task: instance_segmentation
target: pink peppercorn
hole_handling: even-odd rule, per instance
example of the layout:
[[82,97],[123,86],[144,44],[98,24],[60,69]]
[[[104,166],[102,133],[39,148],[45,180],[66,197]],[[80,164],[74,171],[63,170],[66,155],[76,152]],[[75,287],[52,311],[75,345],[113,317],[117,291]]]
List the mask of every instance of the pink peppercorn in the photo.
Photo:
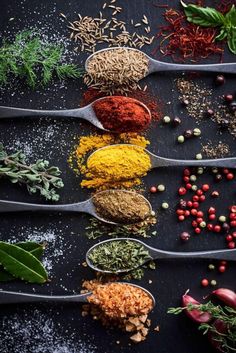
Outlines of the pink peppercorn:
[[234,178],[234,174],[232,173],[228,173],[226,176],[227,181],[228,180],[232,180]]
[[190,190],[191,188],[192,190],[192,184],[188,183],[185,185],[186,189]]
[[208,213],[210,214],[214,214],[216,212],[215,208],[211,207],[208,209]]
[[198,212],[197,210],[193,208],[190,212],[192,214],[190,215],[196,216]]
[[233,213],[236,213],[236,206],[234,205],[230,207],[230,211]]
[[193,206],[196,210],[199,206],[199,203],[195,201],[194,203],[193,201]]
[[189,169],[187,168],[185,168],[183,174],[186,176],[190,176],[191,173]]
[[184,221],[185,220],[185,216],[184,215],[180,215],[178,218],[179,221]]
[[198,195],[194,195],[192,198],[193,201],[195,202],[199,201],[199,196]]
[[188,183],[190,179],[189,176],[184,176],[183,179],[186,183]]
[[203,279],[201,280],[201,284],[203,287],[207,287],[209,285],[209,281],[207,279]]
[[195,221],[192,221],[192,225],[195,229],[198,225],[197,221],[193,220]]
[[226,241],[229,242],[231,242],[233,240],[233,236],[230,234],[229,233],[226,237]]
[[219,233],[221,230],[221,226],[219,225],[215,225],[214,228],[214,232]]
[[201,233],[201,229],[197,227],[196,227],[194,231],[195,231],[196,234],[200,234]]
[[200,203],[201,202],[204,202],[206,198],[205,195],[201,195],[199,198]]
[[185,195],[186,193],[186,188],[182,187],[180,187],[178,191],[179,195]]
[[225,265],[221,265],[221,267],[220,265],[218,269],[220,273],[224,273],[226,270],[226,266]]
[[200,189],[199,188],[196,192],[197,195],[199,196],[203,195],[203,191]]
[[209,190],[210,186],[208,184],[205,184],[202,186],[202,190],[205,192]]
[[230,249],[234,249],[235,247],[235,243],[236,242],[232,241],[228,243],[228,248]]
[[213,220],[217,217],[216,216],[215,214],[211,214],[208,216],[209,220]]
[[230,226],[232,227],[236,227],[236,220],[234,220],[230,222]]
[[206,225],[208,226],[207,227],[209,231],[212,231],[214,229],[214,225],[210,223]]

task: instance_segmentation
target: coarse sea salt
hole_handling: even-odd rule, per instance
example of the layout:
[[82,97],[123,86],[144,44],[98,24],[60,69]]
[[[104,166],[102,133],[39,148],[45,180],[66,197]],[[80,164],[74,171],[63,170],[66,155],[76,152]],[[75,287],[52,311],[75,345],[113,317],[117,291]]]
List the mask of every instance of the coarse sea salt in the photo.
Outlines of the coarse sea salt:
[[0,353],[95,353],[97,350],[95,346],[90,343],[90,338],[83,335],[83,339],[78,338],[78,333],[76,334],[75,329],[70,327],[68,323],[65,328],[50,315],[50,309],[47,314],[37,309],[33,310],[25,311],[11,315],[5,316],[0,324],[0,338],[1,342],[0,349]]

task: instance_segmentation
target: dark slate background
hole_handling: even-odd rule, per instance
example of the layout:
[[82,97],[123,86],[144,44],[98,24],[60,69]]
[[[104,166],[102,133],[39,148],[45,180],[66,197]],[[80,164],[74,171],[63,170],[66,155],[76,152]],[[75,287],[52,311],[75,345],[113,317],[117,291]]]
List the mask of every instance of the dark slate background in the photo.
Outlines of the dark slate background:
[[[12,339],[7,341],[6,325],[16,312],[22,319],[29,316],[37,309],[54,323],[58,335],[62,338],[70,337],[72,344],[67,352],[83,352],[76,348],[77,341],[82,338],[86,345],[95,347],[94,352],[129,352],[142,353],[146,351],[164,353],[195,353],[212,351],[205,338],[197,330],[196,326],[183,315],[178,317],[167,315],[167,307],[179,305],[181,296],[188,287],[195,297],[200,299],[209,292],[212,288],[202,289],[199,281],[204,277],[217,280],[219,286],[235,289],[235,264],[230,262],[228,271],[224,275],[207,272],[208,261],[186,261],[157,261],[157,270],[147,272],[145,278],[139,283],[149,289],[156,297],[157,305],[151,316],[154,327],[160,324],[160,333],[151,330],[147,340],[139,345],[129,345],[127,336],[117,331],[106,330],[90,318],[81,318],[80,305],[35,305],[7,306],[1,307],[0,316],[1,341],[5,343],[0,345],[0,353],[26,352],[24,346],[14,328],[10,331]],[[47,257],[52,265],[50,284],[40,287],[20,283],[2,284],[0,288],[58,294],[79,292],[82,278],[93,278],[93,272],[79,265],[84,261],[85,253],[94,242],[87,239],[84,234],[89,218],[83,215],[2,214],[0,231],[2,240],[24,241],[30,234],[36,232],[57,234],[56,241],[48,244]],[[28,119],[2,120],[0,124],[0,139],[10,151],[20,146],[27,154],[28,161],[32,162],[38,158],[48,158],[51,163],[59,166],[63,172],[65,187],[61,192],[61,203],[75,202],[85,200],[90,193],[80,188],[79,183],[80,179],[68,168],[67,159],[75,143],[74,137],[88,134],[94,130],[90,125],[72,120],[38,119]],[[176,138],[184,129],[196,127],[194,120],[187,116],[177,99],[178,95],[175,89],[174,79],[182,75],[159,73],[145,79],[152,92],[163,101],[163,115],[180,116],[183,122],[179,128],[175,129],[154,123],[147,135],[151,141],[150,150],[163,156],[181,158],[193,158],[207,140],[227,142],[231,147],[231,156],[235,153],[235,142],[227,132],[221,133],[215,124],[208,120],[203,121],[200,126],[203,132],[201,139],[194,139],[180,146],[176,144]],[[77,12],[83,15],[96,15],[104,2],[100,0],[74,1],[1,0],[1,11],[0,34],[13,37],[19,30],[36,27],[52,39],[68,37],[67,22],[58,16],[61,11],[71,20],[75,20]],[[180,184],[182,170],[176,169],[154,170],[143,180],[148,189],[153,184],[164,183],[167,191],[160,195],[148,195],[154,209],[158,211],[158,225],[153,230],[157,230],[159,236],[145,240],[148,244],[164,249],[185,251],[225,248],[224,236],[204,233],[194,237],[184,246],[179,240],[179,234],[185,230],[191,230],[190,225],[177,223],[174,210],[177,202],[177,189]],[[2,90],[0,94],[0,104],[10,106],[51,109],[64,108],[77,108],[85,88],[79,79],[62,84],[56,82],[49,88],[32,92],[26,88],[22,82],[15,82],[11,88]],[[139,22],[144,13],[150,19],[153,35],[162,21],[162,9],[155,8],[152,1],[138,0],[129,1],[121,0],[117,3],[124,7],[126,11],[120,16],[126,20],[133,18]],[[32,202],[44,202],[37,196],[29,196],[25,189],[12,185],[5,181],[0,182],[0,198]],[[215,187],[221,191],[221,198],[213,203],[219,208],[219,214],[224,214],[229,204],[235,202],[235,181],[229,183],[223,182]],[[235,76],[227,76],[227,84],[214,90],[217,96],[229,92],[235,92]],[[214,75],[205,75],[195,80],[214,87]],[[27,352],[55,352],[49,349],[32,348],[35,337],[31,335],[29,339],[32,343]],[[87,55],[74,55],[74,61],[82,65]],[[171,207],[167,212],[160,211],[160,206],[163,201],[167,201]],[[226,51],[225,61],[234,62],[235,58]],[[212,176],[206,175],[200,180],[212,182]],[[178,8],[178,1],[165,1],[172,6]],[[208,1],[207,5],[216,5],[218,1]],[[154,46],[144,49],[149,55]],[[211,206],[209,199],[203,208]],[[73,49],[76,45],[72,42],[68,45]],[[155,4],[163,4],[163,1],[156,0]],[[57,252],[59,246],[62,256]],[[24,326],[28,327],[27,318]],[[122,342],[118,346],[116,340]],[[219,62],[216,57],[213,62]]]

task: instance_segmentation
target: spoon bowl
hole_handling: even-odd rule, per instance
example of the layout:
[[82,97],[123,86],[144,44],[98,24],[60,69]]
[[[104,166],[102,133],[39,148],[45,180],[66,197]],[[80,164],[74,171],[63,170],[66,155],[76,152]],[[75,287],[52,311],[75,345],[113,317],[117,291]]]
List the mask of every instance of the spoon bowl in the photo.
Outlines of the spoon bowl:
[[[122,225],[119,223],[117,223],[104,218],[99,215],[95,207],[93,200],[93,196],[85,201],[71,204],[53,205],[36,204],[19,202],[4,200],[0,200],[0,213],[13,212],[39,211],[42,212],[68,212],[77,213],[81,212],[83,213],[87,213],[93,216],[99,220],[105,223],[113,225]],[[150,211],[150,215],[152,212],[152,207],[149,201],[142,195],[138,194],[142,198],[143,198],[149,207]],[[122,190],[118,190],[116,191],[134,194],[134,191]],[[105,190],[98,193],[102,195],[111,190]]]
[[[179,64],[163,62],[154,59],[149,56],[140,50],[135,48],[122,47],[124,49],[141,53],[145,55],[148,61],[148,69],[146,73],[143,78],[151,74],[156,72],[177,71],[199,71],[208,72],[227,73],[236,74],[236,63],[232,63],[210,64]],[[85,63],[85,70],[88,71],[88,62],[96,55],[102,52],[107,51],[113,51],[121,48],[121,47],[114,47],[102,49],[90,55],[87,59]]]
[[[98,118],[96,114],[94,109],[94,105],[99,102],[111,99],[111,97],[106,96],[107,97],[98,98],[93,102],[83,107],[78,108],[74,109],[64,110],[39,110],[19,108],[0,106],[0,118],[13,118],[28,117],[26,116],[33,117],[52,116],[58,118],[62,117],[69,118],[83,119],[86,120],[98,128],[104,131],[112,131],[105,128],[102,123]],[[143,103],[136,99],[130,98],[133,102],[142,106],[145,110],[149,116],[151,121],[151,113],[147,106]]]
[[[88,303],[87,299],[93,292],[82,293],[84,294],[66,295],[47,295],[27,293],[21,292],[9,291],[1,290],[0,288],[0,304],[7,304],[30,303],[47,302],[78,303]],[[117,282],[120,283],[124,283],[138,288],[142,290],[149,296],[152,301],[154,307],[156,303],[154,297],[151,292],[144,288],[135,284],[123,282]]]
[[100,148],[93,152],[88,158],[87,162],[99,152],[99,151],[104,150],[111,148],[122,146],[130,146],[130,148],[136,148],[134,149],[140,148],[140,150],[145,151],[145,153],[149,155],[151,165],[150,170],[154,168],[165,167],[171,167],[175,166],[180,167],[180,166],[189,167],[209,167],[232,168],[236,168],[236,157],[226,158],[213,159],[191,160],[186,160],[172,159],[159,156],[154,154],[148,150],[142,147],[136,145],[128,144],[115,144]]
[[[133,270],[143,265],[147,262],[151,260],[170,259],[184,259],[189,258],[196,259],[202,259],[227,260],[236,261],[236,249],[218,250],[199,251],[193,252],[175,252],[158,249],[152,247],[139,240],[131,238],[118,238],[114,239],[109,239],[98,243],[93,246],[87,251],[86,256],[86,261],[89,267],[97,272],[119,274],[128,272]],[[91,252],[98,247],[102,245],[118,241],[131,241],[135,243],[143,246],[146,251],[147,249],[150,255],[150,259],[146,260],[142,264],[138,264],[137,266],[130,268],[113,271],[104,270],[93,264],[89,257]]]

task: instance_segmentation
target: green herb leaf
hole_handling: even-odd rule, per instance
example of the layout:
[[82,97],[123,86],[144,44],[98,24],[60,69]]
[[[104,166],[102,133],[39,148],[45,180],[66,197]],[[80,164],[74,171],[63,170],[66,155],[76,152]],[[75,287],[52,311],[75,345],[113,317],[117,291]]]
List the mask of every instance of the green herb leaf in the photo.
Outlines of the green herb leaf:
[[233,29],[231,29],[230,34],[228,37],[228,41],[227,41],[229,49],[233,54],[236,54],[236,27],[233,31]]
[[227,37],[228,33],[226,29],[223,27],[220,32],[215,38],[215,40],[219,40],[219,41],[223,40]]
[[0,262],[7,271],[15,277],[20,279],[25,280],[31,283],[44,283],[47,281],[48,277],[47,273],[45,269],[39,260],[33,255],[29,252],[15,245],[6,243],[4,242],[0,242]]
[[232,26],[236,27],[236,10],[235,5],[232,5],[231,9],[229,11],[225,16],[226,21],[227,23],[230,27]]
[[[221,26],[225,24],[225,18],[220,12],[213,8],[209,7],[200,7],[196,5],[192,4],[188,4],[188,5],[184,4],[184,11],[188,21],[201,26],[210,27],[214,27]],[[182,4],[183,6],[183,1]]]
[[[25,250],[30,252],[33,255],[39,260],[41,259],[44,249],[44,246],[40,244],[33,242],[19,242],[21,243],[16,243],[15,245]],[[0,282],[6,282],[11,281],[15,279],[15,277],[2,268],[0,268]]]

